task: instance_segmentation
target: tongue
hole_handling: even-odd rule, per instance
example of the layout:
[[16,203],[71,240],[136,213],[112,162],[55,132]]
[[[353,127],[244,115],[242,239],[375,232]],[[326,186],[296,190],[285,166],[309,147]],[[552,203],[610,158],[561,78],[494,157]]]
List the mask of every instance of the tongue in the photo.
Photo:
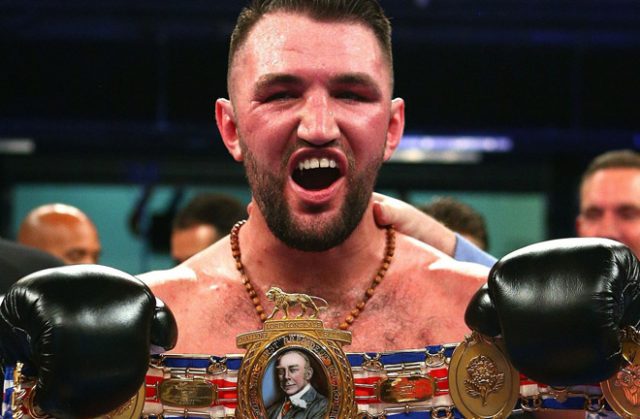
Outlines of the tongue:
[[328,187],[340,177],[339,171],[334,168],[317,168],[319,169],[299,170],[295,170],[292,175],[292,179],[303,188],[309,190],[320,190]]

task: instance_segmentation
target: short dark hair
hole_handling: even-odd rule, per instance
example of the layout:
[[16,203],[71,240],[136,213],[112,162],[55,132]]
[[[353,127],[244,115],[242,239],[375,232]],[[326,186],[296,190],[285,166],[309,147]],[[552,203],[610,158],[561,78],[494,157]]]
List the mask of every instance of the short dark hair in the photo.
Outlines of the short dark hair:
[[319,21],[341,21],[362,23],[373,31],[388,62],[391,76],[393,81],[393,65],[391,41],[391,25],[382,8],[377,0],[252,0],[250,4],[241,10],[231,36],[228,61],[228,70],[230,74],[236,52],[246,40],[250,31],[265,14],[276,12],[287,12],[303,14]]
[[482,245],[482,250],[487,250],[489,246],[489,239],[484,216],[470,206],[462,202],[451,197],[439,197],[434,199],[429,203],[419,207],[421,210],[457,233],[469,235],[475,237]]
[[190,202],[177,213],[173,221],[173,229],[183,229],[202,224],[212,225],[223,235],[230,231],[234,224],[238,221],[246,217],[246,211],[244,206],[236,199],[227,195],[204,193],[195,196]]
[[640,154],[635,151],[628,149],[623,149],[619,150],[615,150],[603,153],[597,156],[592,160],[583,174],[581,184],[582,185],[588,177],[592,176],[595,172],[606,169],[617,168],[631,168],[640,169]]

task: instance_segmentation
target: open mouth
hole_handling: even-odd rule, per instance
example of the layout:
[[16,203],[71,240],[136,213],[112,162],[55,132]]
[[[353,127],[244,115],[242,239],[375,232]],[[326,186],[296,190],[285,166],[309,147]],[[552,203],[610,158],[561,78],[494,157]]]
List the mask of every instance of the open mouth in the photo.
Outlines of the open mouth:
[[335,160],[323,157],[324,158],[310,158],[300,161],[297,166],[293,171],[292,176],[293,181],[301,187],[307,190],[321,190],[329,187],[341,177],[341,173]]

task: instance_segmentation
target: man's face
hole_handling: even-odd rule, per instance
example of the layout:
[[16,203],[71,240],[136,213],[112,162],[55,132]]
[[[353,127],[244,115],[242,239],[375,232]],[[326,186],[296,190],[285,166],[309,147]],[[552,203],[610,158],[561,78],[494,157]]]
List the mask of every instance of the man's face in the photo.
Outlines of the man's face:
[[640,169],[630,168],[612,168],[597,171],[583,183],[580,194],[580,213],[577,218],[576,225],[578,235],[582,237],[601,237],[613,239],[621,242],[629,247],[640,258]]
[[181,263],[197,253],[211,245],[221,237],[214,226],[207,224],[198,224],[193,226],[181,229],[173,229],[171,236],[171,253],[173,258],[177,263]]
[[60,258],[67,264],[93,264],[98,263],[101,251],[101,247],[97,231],[94,225],[88,221],[82,220],[71,223],[48,226],[43,227],[42,238],[42,244],[38,246],[44,250]]
[[279,359],[276,369],[278,379],[280,387],[286,394],[290,396],[297,393],[306,386],[311,378],[311,372],[306,368],[306,361],[301,355],[296,352],[288,352]]
[[236,54],[230,76],[231,103],[221,100],[217,102],[216,113],[219,128],[227,147],[236,160],[244,161],[248,179],[257,205],[274,234],[290,246],[303,250],[326,250],[344,241],[359,222],[368,204],[380,164],[391,155],[401,137],[404,123],[404,103],[399,99],[391,101],[391,77],[389,67],[372,31],[361,24],[338,22],[318,22],[302,15],[286,13],[272,13],[262,18],[252,30],[245,43]]

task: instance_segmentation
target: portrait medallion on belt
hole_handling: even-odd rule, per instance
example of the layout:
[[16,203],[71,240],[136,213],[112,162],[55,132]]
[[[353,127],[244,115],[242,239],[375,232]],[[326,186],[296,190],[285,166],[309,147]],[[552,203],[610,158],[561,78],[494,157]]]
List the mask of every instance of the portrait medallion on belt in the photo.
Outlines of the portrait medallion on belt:
[[[314,297],[303,294],[288,294],[278,290],[284,295],[276,301],[276,307],[272,315],[279,311],[283,316],[279,319],[271,318],[265,321],[262,330],[239,335],[236,340],[237,346],[246,350],[238,374],[238,402],[235,416],[252,419],[295,416],[287,412],[305,411],[306,417],[329,418],[357,417],[357,410],[352,370],[342,347],[351,343],[351,332],[325,328],[323,322],[317,318],[317,309],[313,303]],[[300,309],[296,317],[290,317],[289,308]],[[305,311],[310,308],[314,311],[308,317]]]
[[452,356],[448,374],[450,395],[455,405],[466,418],[505,418],[510,415],[517,402],[519,394],[519,374],[511,365],[506,357],[500,341],[484,337],[474,332],[468,337],[456,348]]

